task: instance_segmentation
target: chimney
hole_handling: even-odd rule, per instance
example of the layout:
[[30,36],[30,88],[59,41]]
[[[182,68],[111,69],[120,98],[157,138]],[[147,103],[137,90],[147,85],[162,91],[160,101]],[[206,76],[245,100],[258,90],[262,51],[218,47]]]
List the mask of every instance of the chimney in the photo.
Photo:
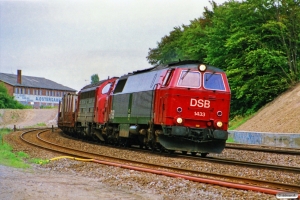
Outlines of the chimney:
[[22,84],[22,78],[21,73],[22,71],[21,70],[17,70],[17,82],[18,84]]

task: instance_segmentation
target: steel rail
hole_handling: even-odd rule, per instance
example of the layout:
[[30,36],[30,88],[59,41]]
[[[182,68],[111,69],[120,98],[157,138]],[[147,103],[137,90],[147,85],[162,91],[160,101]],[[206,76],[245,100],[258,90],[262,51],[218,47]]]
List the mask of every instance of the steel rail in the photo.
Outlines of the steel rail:
[[227,143],[225,147],[227,149],[234,149],[243,150],[254,151],[263,152],[274,153],[283,154],[296,155],[300,155],[300,149],[295,148],[291,148],[275,147],[267,146],[249,145],[245,146],[246,144],[245,145],[241,144],[229,144]]
[[204,158],[200,158],[201,160],[205,160],[213,162],[223,163],[230,164],[235,164],[243,166],[261,168],[276,170],[282,170],[292,172],[300,172],[300,168],[299,167],[295,167],[279,165],[268,164],[260,163],[249,162],[245,161],[241,161],[229,159],[220,158],[212,157],[208,157]]

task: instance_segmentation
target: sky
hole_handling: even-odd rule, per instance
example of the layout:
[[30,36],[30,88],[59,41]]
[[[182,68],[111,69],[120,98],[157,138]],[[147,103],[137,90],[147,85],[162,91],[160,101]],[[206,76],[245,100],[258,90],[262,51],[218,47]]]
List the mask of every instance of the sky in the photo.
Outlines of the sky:
[[[17,74],[18,69],[22,70],[22,75],[46,78],[78,91],[91,82],[91,76],[96,73],[101,80],[116,76],[121,76],[130,72],[151,67],[146,58],[150,48],[155,48],[162,37],[169,34],[175,26],[189,25],[190,21],[201,16],[205,7],[212,8],[208,0],[93,0],[50,0],[0,0],[0,72],[4,73]],[[214,0],[218,4],[222,4],[226,0]]]

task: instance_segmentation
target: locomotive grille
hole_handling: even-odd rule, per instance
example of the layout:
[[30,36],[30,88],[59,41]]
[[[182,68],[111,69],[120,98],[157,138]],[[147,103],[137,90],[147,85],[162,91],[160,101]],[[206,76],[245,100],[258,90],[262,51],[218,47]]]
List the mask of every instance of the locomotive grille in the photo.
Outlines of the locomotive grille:
[[113,110],[115,110],[114,117],[127,117],[128,113],[128,109],[129,101],[130,94],[119,94],[114,96],[113,105]]
[[151,110],[152,106],[151,107],[152,97],[152,92],[154,91],[147,91],[143,92],[133,93],[131,117],[150,117],[152,112]]

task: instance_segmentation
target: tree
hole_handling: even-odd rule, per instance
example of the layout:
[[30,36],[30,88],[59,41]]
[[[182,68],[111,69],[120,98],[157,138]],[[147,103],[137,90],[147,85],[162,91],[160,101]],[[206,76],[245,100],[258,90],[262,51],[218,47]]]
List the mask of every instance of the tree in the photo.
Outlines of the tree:
[[99,82],[99,78],[98,74],[93,74],[91,77],[91,84],[93,84]]
[[[257,111],[260,107],[266,104],[292,85],[299,80],[299,70],[294,66],[298,66],[296,56],[299,48],[299,25],[292,23],[295,19],[299,19],[299,13],[295,12],[299,7],[299,1],[296,7],[294,0],[249,0],[244,2],[230,1],[214,9],[213,25],[209,30],[209,41],[207,44],[207,57],[206,61],[210,63],[226,70],[231,87],[232,94],[231,115],[250,113]],[[286,11],[290,11],[288,15],[284,14]],[[298,27],[298,28],[287,28],[285,27]],[[289,1],[289,6],[286,5]]]
[[171,34],[167,36],[164,36],[158,44],[158,47],[152,49],[148,49],[150,50],[148,53],[147,59],[150,64],[164,64],[172,62],[177,61],[180,59],[181,51],[180,38],[182,35],[182,31],[181,27],[174,27],[174,30],[169,33]]
[[203,16],[192,21],[190,25],[184,25],[181,27],[175,27],[168,36],[164,36],[156,48],[150,49],[147,59],[152,64],[157,64],[186,59],[203,61],[207,64],[213,65],[226,71],[231,88],[232,95],[231,108],[231,116],[237,115],[250,114],[256,111],[264,105],[271,101],[281,93],[296,83],[300,81],[300,64],[299,60],[300,38],[300,0],[248,0],[242,1],[230,0],[218,6],[214,1],[211,2],[212,8],[210,12],[206,7]]

